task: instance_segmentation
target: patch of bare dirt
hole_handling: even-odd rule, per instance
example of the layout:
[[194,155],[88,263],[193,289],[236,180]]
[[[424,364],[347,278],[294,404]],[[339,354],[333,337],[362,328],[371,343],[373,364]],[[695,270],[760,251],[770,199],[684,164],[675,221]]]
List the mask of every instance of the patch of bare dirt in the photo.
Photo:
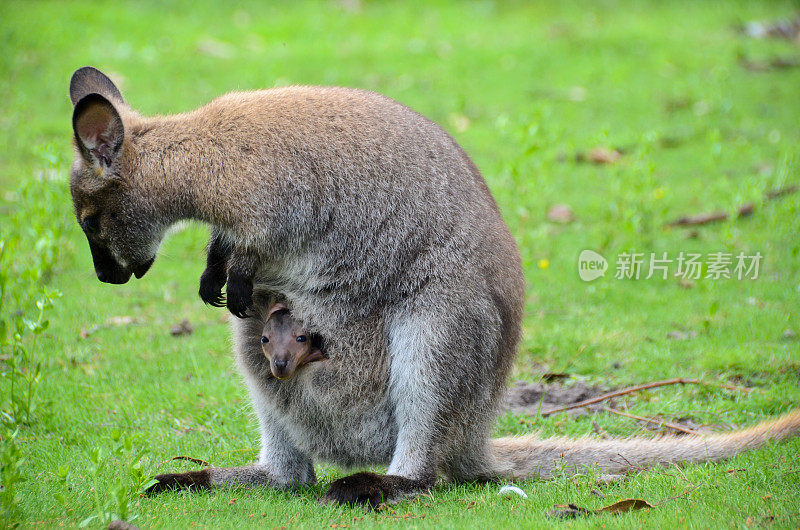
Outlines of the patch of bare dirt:
[[[569,405],[607,393],[611,389],[598,386],[592,386],[580,381],[541,383],[529,383],[519,380],[508,389],[503,402],[503,409],[518,414],[536,415],[538,413],[546,413],[557,408]],[[602,411],[604,406],[608,406],[615,401],[607,400],[599,403],[568,411],[568,413],[577,416]]]

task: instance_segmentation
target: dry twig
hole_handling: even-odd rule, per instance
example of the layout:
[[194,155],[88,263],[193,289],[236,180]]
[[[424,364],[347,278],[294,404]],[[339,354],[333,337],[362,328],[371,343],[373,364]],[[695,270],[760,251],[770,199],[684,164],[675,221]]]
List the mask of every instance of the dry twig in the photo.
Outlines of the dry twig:
[[610,399],[616,397],[634,392],[668,385],[679,384],[701,384],[698,379],[675,378],[673,379],[648,383],[643,385],[639,385],[615,391],[582,401],[568,405],[552,409],[548,411],[542,411],[542,416],[548,416],[555,413],[583,407]]
[[667,502],[678,499],[678,498],[682,498],[686,496],[701,487],[705,486],[707,485],[703,483],[701,483],[688,488],[681,493],[677,495],[663,499],[659,502],[654,505],[658,506],[662,505]]
[[[729,218],[729,212],[720,210],[691,216],[684,216],[665,224],[669,227],[692,226],[702,225],[719,221],[723,221]],[[792,185],[769,191],[765,193],[765,201],[773,200],[795,192],[799,189],[797,185]],[[736,217],[741,218],[751,215],[755,209],[755,203],[749,202],[738,208],[736,213]]]
[[652,418],[643,417],[631,414],[609,407],[604,407],[605,410],[611,413],[657,425],[662,425],[681,432],[692,435],[701,435],[698,431],[686,428],[678,424]]
[[160,465],[173,461],[178,460],[186,460],[205,467],[211,467],[211,464],[203,460],[187,456],[179,455],[181,456],[176,456],[161,462]]

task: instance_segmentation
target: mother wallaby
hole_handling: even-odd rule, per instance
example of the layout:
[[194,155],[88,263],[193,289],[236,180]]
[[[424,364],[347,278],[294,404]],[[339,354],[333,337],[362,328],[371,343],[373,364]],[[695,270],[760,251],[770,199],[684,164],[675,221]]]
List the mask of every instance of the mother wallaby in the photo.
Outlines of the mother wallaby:
[[92,67],[75,71],[70,85],[76,153],[71,173],[71,189],[78,220],[87,236],[99,280],[118,284],[147,273],[166,230],[180,219],[196,219],[213,225],[216,235],[241,252],[258,257],[254,278],[259,307],[269,307],[268,293],[279,293],[310,331],[325,336],[328,361],[310,364],[287,381],[268,378],[259,340],[264,323],[257,317],[233,320],[236,356],[250,390],[261,428],[262,448],[258,464],[240,468],[213,468],[191,473],[160,475],[153,491],[175,486],[204,487],[235,482],[285,488],[315,482],[313,457],[350,467],[388,462],[388,474],[360,473],[334,481],[323,500],[377,506],[431,487],[439,471],[459,481],[547,475],[563,465],[598,465],[607,472],[660,462],[716,459],[796,431],[800,423],[797,413],[743,432],[706,438],[600,441],[540,440],[530,437],[489,440],[490,430],[519,339],[525,285],[516,246],[480,173],[459,145],[436,124],[387,97],[361,90],[300,86],[225,95],[190,113],[164,117],[143,117],[130,108],[110,79]]

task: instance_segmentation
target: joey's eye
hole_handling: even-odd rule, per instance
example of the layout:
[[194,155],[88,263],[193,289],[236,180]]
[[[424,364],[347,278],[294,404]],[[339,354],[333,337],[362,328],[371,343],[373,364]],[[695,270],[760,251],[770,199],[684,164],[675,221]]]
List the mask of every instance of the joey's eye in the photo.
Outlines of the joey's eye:
[[96,234],[99,230],[99,221],[97,215],[93,215],[85,218],[81,225],[85,233],[90,234]]
[[262,336],[261,339],[261,343],[264,344],[268,343],[269,341],[268,337],[264,336]]
[[297,342],[304,343],[302,342],[306,342],[307,338],[305,337],[307,336],[301,335],[296,338]]

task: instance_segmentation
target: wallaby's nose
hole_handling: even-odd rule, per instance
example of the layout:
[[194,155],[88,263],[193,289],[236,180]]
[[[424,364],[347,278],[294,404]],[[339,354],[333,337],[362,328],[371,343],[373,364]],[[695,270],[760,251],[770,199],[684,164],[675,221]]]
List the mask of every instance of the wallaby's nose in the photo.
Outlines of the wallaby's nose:
[[280,379],[284,379],[289,377],[293,374],[288,370],[289,360],[287,359],[277,359],[273,358],[271,362],[271,371],[274,377]]

